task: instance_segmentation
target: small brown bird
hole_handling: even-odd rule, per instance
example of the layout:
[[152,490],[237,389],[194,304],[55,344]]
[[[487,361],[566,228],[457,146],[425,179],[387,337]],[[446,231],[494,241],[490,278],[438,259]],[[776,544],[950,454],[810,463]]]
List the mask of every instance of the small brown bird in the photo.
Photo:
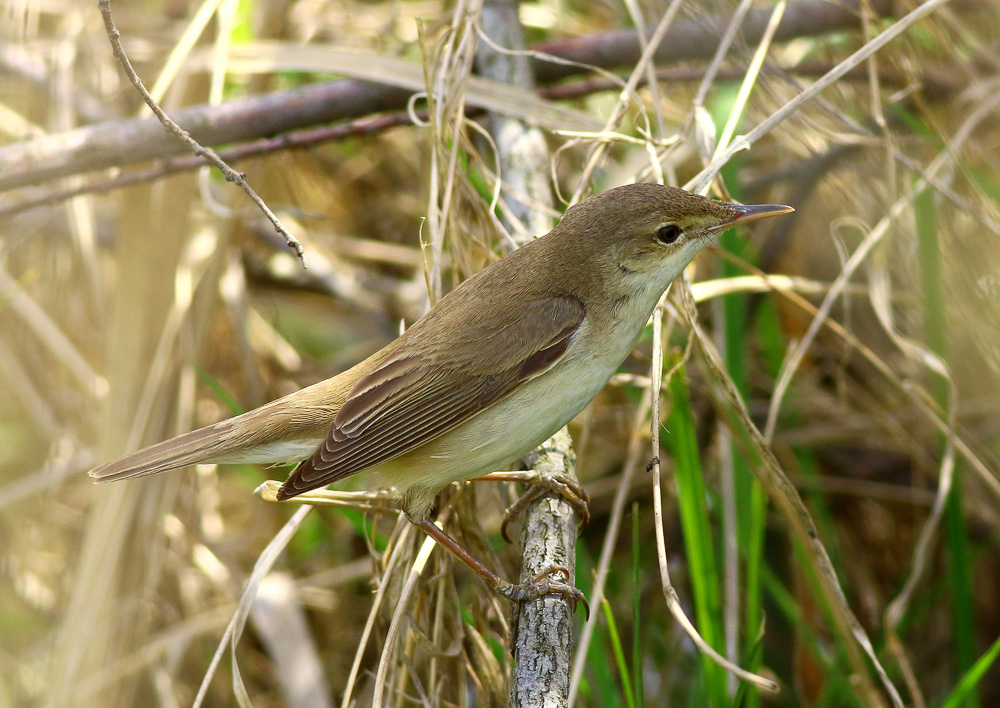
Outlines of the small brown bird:
[[529,243],[460,284],[395,341],[347,371],[241,415],[145,448],[93,469],[89,475],[101,481],[127,479],[199,463],[280,463],[300,461],[276,495],[280,501],[360,473],[370,488],[395,488],[402,496],[402,508],[410,519],[476,570],[494,588],[512,600],[567,590],[554,580],[529,589],[507,583],[487,569],[427,519],[436,493],[451,482],[475,478],[523,457],[572,419],[596,396],[632,350],[661,295],[715,233],[735,225],[794,211],[785,205],[743,205],[718,202],[675,188],[649,184],[634,184],[609,190],[568,209],[560,223],[548,234]]

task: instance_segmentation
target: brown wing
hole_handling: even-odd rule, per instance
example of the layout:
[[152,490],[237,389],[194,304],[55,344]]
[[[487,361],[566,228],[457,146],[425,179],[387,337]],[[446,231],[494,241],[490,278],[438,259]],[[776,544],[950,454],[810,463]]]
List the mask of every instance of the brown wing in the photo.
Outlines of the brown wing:
[[299,463],[277,493],[280,500],[324,486],[408,452],[459,425],[513,391],[518,384],[546,370],[561,358],[584,318],[584,307],[577,298],[551,297],[533,301],[517,318],[497,331],[484,336],[481,327],[471,326],[468,338],[456,337],[453,347],[435,347],[425,352],[419,347],[403,347],[355,385],[336,418],[328,436],[313,456]]

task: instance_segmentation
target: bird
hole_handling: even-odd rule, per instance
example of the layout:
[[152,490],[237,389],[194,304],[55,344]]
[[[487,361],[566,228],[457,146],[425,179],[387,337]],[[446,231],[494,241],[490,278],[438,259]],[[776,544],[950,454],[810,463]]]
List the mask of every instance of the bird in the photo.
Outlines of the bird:
[[475,570],[496,591],[514,602],[554,591],[576,599],[575,589],[551,577],[523,587],[501,579],[429,519],[436,494],[449,484],[482,476],[521,458],[569,422],[593,400],[632,351],[662,294],[717,233],[731,227],[795,210],[780,204],[746,205],[717,201],[670,186],[639,183],[609,189],[568,208],[557,225],[547,234],[529,242],[459,284],[393,342],[346,371],[243,414],[141,449],[90,470],[90,476],[101,482],[139,477],[200,463],[297,463],[275,495],[280,502],[358,474],[367,489],[395,489],[406,517]]

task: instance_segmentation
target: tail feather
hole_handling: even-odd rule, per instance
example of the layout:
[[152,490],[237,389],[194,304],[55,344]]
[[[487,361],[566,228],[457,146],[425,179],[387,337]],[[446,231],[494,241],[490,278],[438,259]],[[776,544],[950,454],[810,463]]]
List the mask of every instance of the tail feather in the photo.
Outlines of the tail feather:
[[194,464],[220,461],[230,450],[231,445],[226,444],[223,433],[226,422],[192,431],[129,454],[90,470],[89,475],[99,482],[107,482],[149,475]]
[[[97,481],[104,482],[144,476],[199,463],[257,463],[268,464],[296,462],[312,454],[328,434],[335,416],[358,374],[325,380],[243,414],[153,445],[92,469],[88,474]],[[354,369],[363,372],[362,364]]]

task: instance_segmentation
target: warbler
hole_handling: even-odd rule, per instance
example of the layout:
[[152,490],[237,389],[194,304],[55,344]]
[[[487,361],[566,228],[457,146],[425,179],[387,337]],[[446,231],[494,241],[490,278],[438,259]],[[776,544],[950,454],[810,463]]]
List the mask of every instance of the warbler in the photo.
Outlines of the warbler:
[[554,230],[507,255],[457,286],[400,337],[349,370],[243,414],[126,455],[89,471],[92,477],[104,481],[138,477],[198,463],[298,463],[276,495],[281,501],[359,473],[369,488],[395,488],[406,516],[474,568],[496,590],[513,600],[553,591],[571,594],[554,579],[529,588],[512,585],[483,566],[428,519],[435,495],[449,483],[475,478],[519,459],[570,421],[600,392],[634,347],[662,294],[715,234],[730,227],[794,211],[786,205],[743,205],[716,201],[676,188],[652,184],[634,184],[611,189],[569,208]]

